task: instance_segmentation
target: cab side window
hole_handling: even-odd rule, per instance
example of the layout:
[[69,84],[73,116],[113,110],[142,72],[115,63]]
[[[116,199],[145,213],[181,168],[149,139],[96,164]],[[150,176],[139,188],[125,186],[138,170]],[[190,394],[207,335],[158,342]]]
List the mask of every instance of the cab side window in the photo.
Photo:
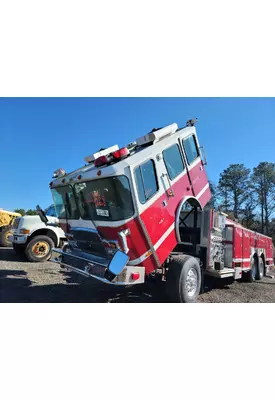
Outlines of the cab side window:
[[182,156],[181,156],[178,144],[174,144],[168,148],[163,151],[163,157],[164,161],[170,180],[174,180],[181,172],[183,172],[185,167],[183,163]]
[[158,184],[157,179],[154,162],[153,160],[148,160],[135,169],[135,177],[137,188],[139,200],[143,204],[149,200],[158,190]]
[[199,153],[195,139],[194,135],[193,135],[183,140],[183,146],[185,150],[186,157],[189,165],[198,157],[199,157]]

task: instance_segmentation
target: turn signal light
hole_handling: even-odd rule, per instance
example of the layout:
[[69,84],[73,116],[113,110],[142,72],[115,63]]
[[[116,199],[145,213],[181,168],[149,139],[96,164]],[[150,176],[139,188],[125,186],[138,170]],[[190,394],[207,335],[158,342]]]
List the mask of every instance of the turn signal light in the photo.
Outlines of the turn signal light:
[[20,233],[23,234],[29,234],[30,232],[30,230],[26,229],[20,229]]
[[140,277],[140,273],[136,272],[133,272],[131,275],[131,279],[134,280],[138,280]]

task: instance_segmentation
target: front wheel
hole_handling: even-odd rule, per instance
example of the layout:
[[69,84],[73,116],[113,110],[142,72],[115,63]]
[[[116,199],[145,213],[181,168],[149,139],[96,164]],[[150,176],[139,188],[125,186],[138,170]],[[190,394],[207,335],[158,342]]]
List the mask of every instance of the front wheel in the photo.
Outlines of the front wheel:
[[9,242],[9,238],[12,234],[12,228],[9,224],[8,226],[3,226],[0,232],[0,246],[6,247],[10,247],[12,245],[10,241]]
[[169,270],[167,274],[167,284],[168,294],[171,299],[176,302],[187,303],[194,303],[197,299],[200,292],[201,284],[201,271],[200,266],[198,260],[193,257],[184,255],[174,256],[169,266]]
[[28,243],[25,250],[25,254],[28,260],[32,262],[42,262],[46,261],[50,258],[52,249],[54,247],[54,243],[52,239],[51,238],[47,236],[42,235],[40,236],[36,236],[28,242]]

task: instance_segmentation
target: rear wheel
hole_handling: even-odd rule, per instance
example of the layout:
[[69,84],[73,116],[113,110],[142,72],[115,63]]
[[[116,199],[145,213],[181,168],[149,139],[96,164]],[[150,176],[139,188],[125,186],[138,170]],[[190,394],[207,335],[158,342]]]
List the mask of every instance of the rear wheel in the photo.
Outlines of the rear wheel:
[[262,258],[263,257],[260,257],[258,262],[258,266],[256,276],[256,280],[262,280],[264,276],[264,262]]
[[52,239],[50,237],[40,235],[42,236],[36,236],[28,242],[28,243],[25,250],[25,254],[28,260],[34,262],[42,262],[46,261],[50,258],[52,249],[54,247],[54,243]]
[[4,247],[9,247],[11,246],[11,242],[8,239],[10,238],[8,237],[12,235],[12,228],[9,224],[9,226],[3,226],[0,232],[0,245]]
[[256,279],[257,272],[258,268],[258,265],[256,257],[253,257],[251,261],[251,269],[246,273],[244,277],[245,277],[245,281],[249,282],[250,283],[254,282]]
[[201,282],[201,270],[198,261],[194,257],[183,255],[175,256],[169,265],[169,270],[167,274],[167,287],[168,295],[171,300],[175,302],[190,303],[196,302],[198,296],[200,292]]

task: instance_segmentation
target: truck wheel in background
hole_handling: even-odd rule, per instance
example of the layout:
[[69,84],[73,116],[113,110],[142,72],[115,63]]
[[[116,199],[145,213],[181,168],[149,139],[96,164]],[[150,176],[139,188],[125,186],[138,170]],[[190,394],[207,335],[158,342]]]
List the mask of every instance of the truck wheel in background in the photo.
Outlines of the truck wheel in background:
[[33,238],[28,242],[25,250],[25,254],[28,260],[34,262],[42,262],[46,261],[50,258],[52,249],[54,247],[54,243],[52,239],[50,237],[42,235],[40,235]]
[[251,268],[247,273],[243,274],[243,280],[246,282],[253,283],[255,281],[257,273],[258,267],[258,265],[256,257],[253,257],[251,261]]
[[13,248],[16,254],[20,256],[24,255],[25,247],[25,245],[13,243]]
[[184,255],[173,256],[173,258],[169,265],[169,269],[167,275],[167,293],[170,299],[175,302],[190,303],[196,302],[198,296],[200,292],[201,284],[201,271],[199,263],[195,258],[190,256]]
[[262,279],[264,276],[264,262],[262,258],[263,257],[259,257],[258,265],[256,273],[256,280],[262,280]]
[[12,228],[9,224],[9,226],[4,226],[0,231],[0,246],[7,247],[11,247],[12,244],[11,243],[8,239],[12,234]]

